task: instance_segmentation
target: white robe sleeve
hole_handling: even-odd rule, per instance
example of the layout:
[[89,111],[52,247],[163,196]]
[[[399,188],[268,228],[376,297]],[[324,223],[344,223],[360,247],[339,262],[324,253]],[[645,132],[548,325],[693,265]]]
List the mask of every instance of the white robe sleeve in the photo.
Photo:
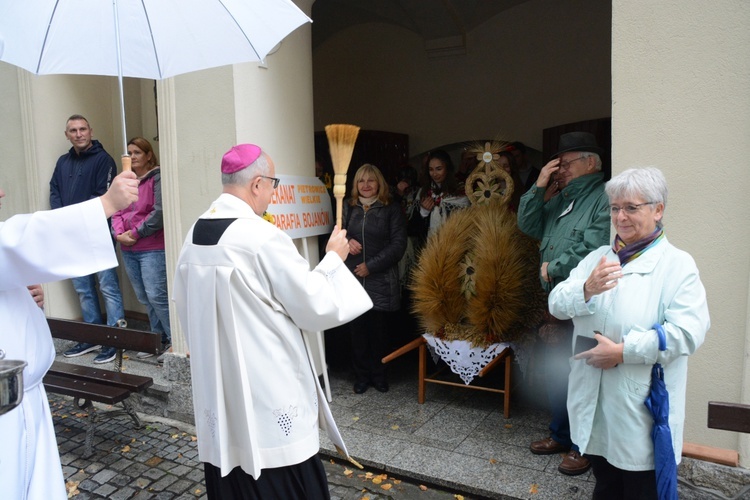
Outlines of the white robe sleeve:
[[266,269],[265,276],[273,276],[270,283],[273,299],[281,305],[292,320],[300,329],[310,331],[322,331],[351,321],[371,308],[373,304],[368,294],[336,253],[330,251],[313,270],[309,271],[309,264],[283,236],[268,241],[259,255],[259,264]]
[[43,211],[28,215],[17,215],[0,224],[0,291],[73,277],[82,276],[117,266],[117,260],[103,208],[99,200],[95,199],[83,203],[48,211]]
[[54,359],[55,351],[43,311],[35,303],[26,289],[28,285],[84,275],[116,266],[117,262],[104,211],[100,201],[96,199],[84,203],[55,210],[15,216],[0,224],[0,317],[3,327],[0,331],[0,348],[6,351],[8,359],[21,359],[29,362],[24,371],[24,397],[20,406],[0,417],[0,435],[3,439],[0,449],[0,480],[4,498],[18,498],[62,500],[66,495],[53,424],[42,379]]

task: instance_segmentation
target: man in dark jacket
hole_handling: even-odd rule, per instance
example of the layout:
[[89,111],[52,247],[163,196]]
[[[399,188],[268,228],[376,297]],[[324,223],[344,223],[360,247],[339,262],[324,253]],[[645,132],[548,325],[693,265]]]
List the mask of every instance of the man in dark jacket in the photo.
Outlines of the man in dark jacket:
[[[66,122],[65,136],[72,144],[72,148],[58,159],[50,184],[50,207],[54,209],[82,202],[103,195],[107,190],[117,172],[114,160],[103,148],[100,142],[92,139],[92,130],[86,118],[80,115],[73,115]],[[96,288],[97,280],[105,303],[108,325],[126,327],[123,304],[117,271],[113,268],[95,274],[71,279],[81,304],[83,320],[88,323],[104,324]],[[95,350],[101,346],[85,343],[80,343],[63,353],[67,357],[76,357]],[[94,364],[105,363],[114,360],[116,353],[116,348],[104,347],[94,360]]]
[[[609,243],[610,220],[608,199],[604,191],[601,156],[603,150],[599,148],[593,135],[585,132],[572,132],[561,135],[558,151],[542,169],[535,184],[522,196],[518,212],[518,225],[521,231],[540,240],[540,278],[542,286],[548,293],[559,283],[565,280],[582,259],[592,251]],[[542,326],[539,332],[545,343],[544,370],[551,410],[550,437],[531,443],[531,453],[544,455],[568,452],[558,468],[560,472],[569,475],[583,474],[591,467],[587,458],[580,455],[577,446],[571,441],[567,405],[567,387],[570,370],[569,359],[572,354],[572,321],[562,322],[551,317],[548,323]],[[556,193],[551,199],[546,195]]]

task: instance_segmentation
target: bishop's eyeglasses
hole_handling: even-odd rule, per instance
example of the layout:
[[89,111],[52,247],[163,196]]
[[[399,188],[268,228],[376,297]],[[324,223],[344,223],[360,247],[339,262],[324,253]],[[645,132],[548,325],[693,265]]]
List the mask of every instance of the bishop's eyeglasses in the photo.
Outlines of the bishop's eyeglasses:
[[259,177],[271,180],[273,181],[273,189],[275,189],[279,186],[280,182],[280,179],[278,178],[266,176],[264,175],[260,175]]

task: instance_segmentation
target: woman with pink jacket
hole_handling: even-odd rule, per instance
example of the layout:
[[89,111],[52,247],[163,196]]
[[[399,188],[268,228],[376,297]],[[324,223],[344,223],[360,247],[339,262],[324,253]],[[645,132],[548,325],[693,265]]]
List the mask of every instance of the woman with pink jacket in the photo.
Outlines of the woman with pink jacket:
[[[112,226],[116,239],[121,245],[124,266],[138,300],[146,306],[151,330],[161,334],[164,350],[168,349],[171,343],[171,337],[166,270],[162,204],[160,181],[160,166],[149,141],[141,137],[135,137],[128,142],[128,152],[131,157],[132,167],[139,180],[139,199],[125,209],[115,213],[112,217]],[[151,353],[138,353],[137,358],[151,357]]]

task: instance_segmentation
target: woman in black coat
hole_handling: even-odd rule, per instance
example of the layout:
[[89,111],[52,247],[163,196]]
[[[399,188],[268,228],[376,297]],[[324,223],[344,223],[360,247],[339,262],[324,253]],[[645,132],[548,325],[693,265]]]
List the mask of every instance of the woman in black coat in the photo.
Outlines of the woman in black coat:
[[391,202],[388,185],[378,167],[365,163],[355,174],[350,198],[344,209],[344,226],[347,231],[350,252],[345,264],[361,282],[374,304],[374,308],[351,322],[353,362],[356,379],[353,391],[358,394],[364,393],[370,384],[381,392],[388,392],[385,367],[380,360],[387,354],[389,343],[387,338],[388,318],[389,313],[398,310],[400,305],[400,291],[398,271],[398,264],[406,248],[406,221],[399,204]]

